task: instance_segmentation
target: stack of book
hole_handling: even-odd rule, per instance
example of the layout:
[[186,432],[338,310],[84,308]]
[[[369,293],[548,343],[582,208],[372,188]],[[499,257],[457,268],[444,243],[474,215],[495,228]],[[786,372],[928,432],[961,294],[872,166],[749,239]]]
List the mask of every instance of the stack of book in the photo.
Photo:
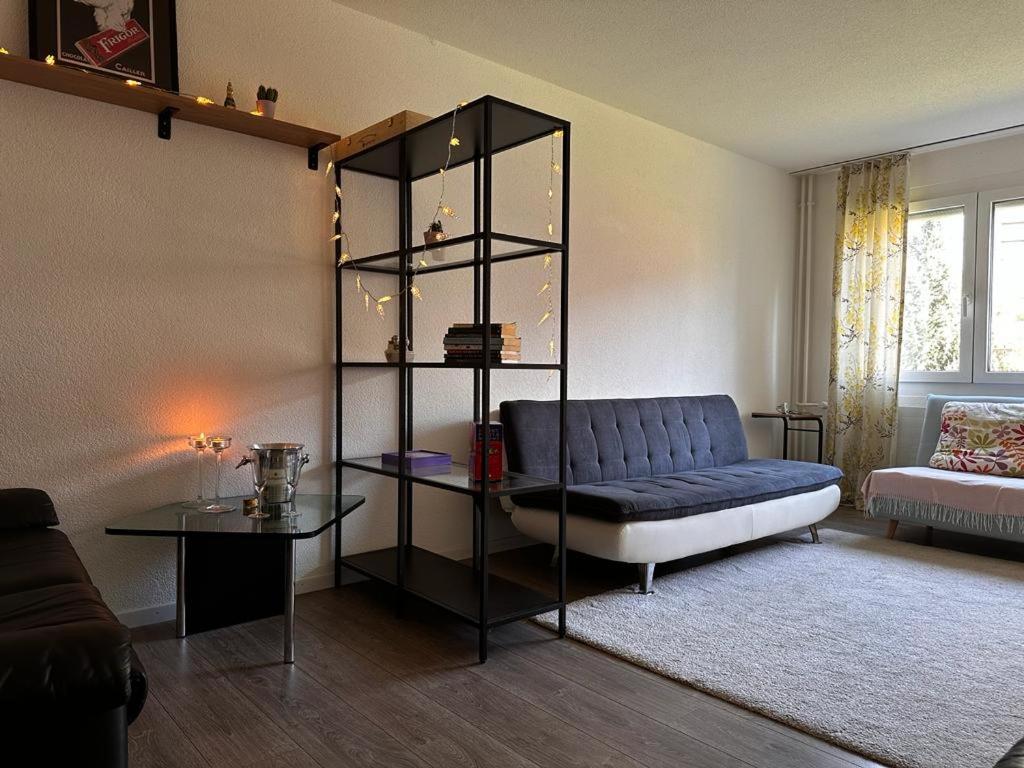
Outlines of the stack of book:
[[[484,328],[483,324],[457,323],[451,326],[444,338],[445,362],[456,364],[481,364],[483,359]],[[493,365],[509,362],[519,362],[521,358],[521,339],[517,334],[517,323],[493,323],[490,329],[490,361]]]

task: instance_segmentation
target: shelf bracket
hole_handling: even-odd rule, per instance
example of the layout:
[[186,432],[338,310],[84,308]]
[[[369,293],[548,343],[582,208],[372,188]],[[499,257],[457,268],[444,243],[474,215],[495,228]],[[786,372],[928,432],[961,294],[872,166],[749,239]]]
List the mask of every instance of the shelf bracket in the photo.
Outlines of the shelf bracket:
[[158,137],[169,141],[171,137],[171,130],[172,116],[179,111],[173,107],[167,107],[158,113]]
[[318,155],[321,150],[329,146],[327,143],[319,143],[308,147],[308,166],[309,170],[318,170]]

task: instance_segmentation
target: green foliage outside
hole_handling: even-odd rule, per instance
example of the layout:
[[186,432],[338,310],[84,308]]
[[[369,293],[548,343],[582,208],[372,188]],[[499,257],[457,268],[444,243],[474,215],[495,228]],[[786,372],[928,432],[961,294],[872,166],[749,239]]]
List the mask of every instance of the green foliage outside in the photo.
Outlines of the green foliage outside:
[[929,218],[908,241],[907,264],[905,285],[901,367],[904,371],[955,371],[959,368],[960,313],[952,298],[960,293],[942,253],[942,222]]

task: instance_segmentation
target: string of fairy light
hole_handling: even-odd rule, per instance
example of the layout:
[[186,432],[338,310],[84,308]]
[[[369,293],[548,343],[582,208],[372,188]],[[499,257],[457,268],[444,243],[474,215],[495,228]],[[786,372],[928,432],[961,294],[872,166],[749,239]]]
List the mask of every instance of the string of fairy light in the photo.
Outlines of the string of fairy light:
[[[175,91],[129,78],[123,81],[126,86],[132,88],[137,88],[195,100],[200,106],[208,106],[216,104],[214,100],[201,95],[190,94],[182,91]],[[44,57],[43,62],[49,66],[54,66],[58,63],[52,53]],[[93,74],[88,70],[80,67],[64,66],[68,69],[73,69],[88,74]],[[0,46],[0,55],[10,55],[9,51],[4,47]],[[263,117],[262,113],[257,110],[251,110],[249,114]]]
[[[549,178],[547,191],[548,209],[547,225],[546,229],[549,238],[554,237],[553,206],[555,176],[561,174],[561,165],[556,161],[555,140],[561,138],[565,133],[561,130],[556,130],[551,136],[550,145]],[[543,282],[537,294],[545,299],[545,309],[538,322],[538,326],[542,325],[553,317],[554,313],[552,282],[553,256],[549,253],[543,256]],[[555,327],[553,323],[551,333],[548,343],[549,358],[553,361],[556,357]]]
[[[328,241],[340,243],[340,254],[337,260],[337,268],[350,262],[355,274],[355,286],[362,299],[366,312],[373,304],[380,319],[386,318],[384,305],[399,298],[407,291],[414,299],[423,300],[421,289],[414,283],[419,271],[428,264],[425,258],[428,243],[425,241],[420,255],[410,274],[406,287],[395,293],[378,295],[365,285],[357,262],[352,260],[350,240],[342,219],[342,206],[343,192],[339,184],[334,182],[334,209],[330,220],[337,230]],[[458,218],[454,208],[446,204],[446,175],[451,162],[453,150],[461,144],[460,140],[456,135],[456,122],[459,109],[467,103],[461,101],[453,110],[445,163],[439,170],[441,182],[439,198],[428,228],[443,215],[450,218]],[[329,177],[333,167],[333,160],[327,164],[325,175]],[[444,236],[440,232],[437,240],[443,240]]]
[[[355,274],[355,287],[368,313],[372,304],[381,320],[386,317],[385,305],[399,298],[407,291],[417,300],[423,300],[422,290],[414,283],[420,269],[428,265],[425,256],[429,242],[425,241],[422,250],[410,274],[406,288],[394,293],[377,295],[365,282],[357,261],[352,258],[349,234],[345,228],[342,212],[344,193],[338,181],[333,180],[333,209],[330,222],[335,231],[328,241],[340,246],[336,266],[341,268],[348,264]],[[446,203],[446,176],[451,162],[453,149],[461,145],[456,130],[458,112],[467,102],[460,102],[453,110],[445,163],[439,170],[441,182],[439,198],[427,229],[443,215],[450,218],[458,218],[454,209]],[[561,175],[562,169],[556,158],[556,139],[561,139],[565,133],[561,130],[555,130],[551,136],[547,199],[548,203],[546,231],[550,239],[554,237],[554,192],[556,176]],[[536,295],[543,297],[544,309],[537,323],[540,327],[554,317],[553,289],[553,256],[549,253],[542,256],[543,281]],[[556,330],[553,323],[547,347],[551,361],[556,359]],[[335,164],[330,160],[324,174],[329,178]],[[437,240],[442,240],[446,237],[443,232],[437,232]]]

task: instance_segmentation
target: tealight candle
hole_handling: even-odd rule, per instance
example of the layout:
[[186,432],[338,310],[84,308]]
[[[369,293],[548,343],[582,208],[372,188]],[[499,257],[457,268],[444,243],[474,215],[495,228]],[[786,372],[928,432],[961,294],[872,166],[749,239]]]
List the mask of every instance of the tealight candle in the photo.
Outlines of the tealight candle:
[[207,506],[203,496],[202,456],[208,446],[207,439],[203,431],[197,436],[191,434],[188,438],[188,445],[196,451],[197,463],[198,487],[197,495],[194,501],[186,502],[182,506],[195,509]]
[[217,462],[216,467],[217,472],[216,477],[216,481],[214,503],[205,508],[207,512],[212,512],[219,513],[232,511],[236,508],[229,504],[222,503],[220,495],[220,488],[222,461],[222,453],[231,446],[232,437],[215,436],[208,439],[208,445],[215,453]]

